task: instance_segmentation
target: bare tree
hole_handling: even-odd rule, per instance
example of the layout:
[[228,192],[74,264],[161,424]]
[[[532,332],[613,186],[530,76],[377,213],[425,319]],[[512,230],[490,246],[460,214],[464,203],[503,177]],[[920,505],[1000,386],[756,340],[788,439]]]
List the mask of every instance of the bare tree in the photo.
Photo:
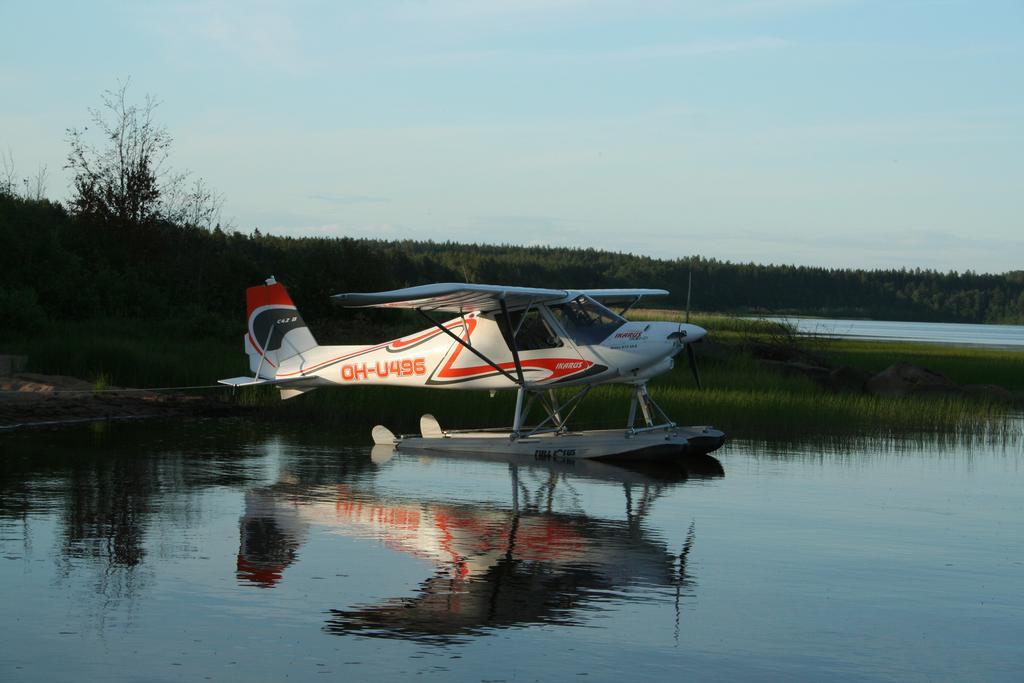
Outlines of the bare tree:
[[[166,128],[155,121],[154,114],[160,102],[148,94],[141,105],[130,104],[127,95],[129,81],[123,81],[117,89],[103,92],[101,109],[89,109],[91,121],[96,130],[91,135],[88,127],[68,129],[69,153],[66,167],[74,172],[74,194],[69,205],[75,213],[92,216],[103,220],[142,225],[161,220],[210,228],[219,220],[223,197],[215,193],[200,178],[189,183],[190,173],[173,173],[168,162],[172,139]],[[98,148],[91,141],[93,134],[104,144]]]
[[224,202],[224,195],[216,192],[201,178],[192,179],[186,175],[177,178],[175,182],[165,189],[163,202],[166,219],[180,225],[210,229],[221,226],[221,215]]
[[5,196],[12,197],[16,195],[15,187],[16,169],[13,157],[13,153],[9,147],[6,152],[0,155],[0,196]]
[[23,184],[25,188],[24,195],[25,199],[30,199],[39,201],[45,198],[48,178],[48,170],[46,165],[40,164],[35,175],[29,178],[23,178]]
[[148,94],[142,107],[128,104],[127,97],[129,82],[125,81],[115,90],[105,91],[102,96],[103,108],[89,110],[91,119],[106,146],[98,149],[88,141],[88,127],[67,130],[71,149],[66,166],[74,172],[74,196],[71,201],[71,209],[77,213],[138,224],[146,223],[158,217],[160,193],[159,176],[164,170],[171,142],[170,134],[153,120],[153,113],[159,103]]

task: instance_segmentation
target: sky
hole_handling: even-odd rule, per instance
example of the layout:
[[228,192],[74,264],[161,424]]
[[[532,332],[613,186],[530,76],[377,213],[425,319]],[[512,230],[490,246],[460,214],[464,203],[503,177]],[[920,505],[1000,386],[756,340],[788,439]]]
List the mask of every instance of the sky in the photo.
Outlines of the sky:
[[699,256],[739,262],[996,272],[1024,269],[1024,1],[723,0],[702,2],[543,0],[440,0],[436,2],[0,2],[0,151],[12,157],[22,177],[47,167],[49,197],[69,197],[66,129],[86,125],[103,92],[130,78],[129,99],[159,98],[157,118],[173,135],[172,165],[201,177],[225,197],[224,216],[243,232],[591,247],[668,258]]

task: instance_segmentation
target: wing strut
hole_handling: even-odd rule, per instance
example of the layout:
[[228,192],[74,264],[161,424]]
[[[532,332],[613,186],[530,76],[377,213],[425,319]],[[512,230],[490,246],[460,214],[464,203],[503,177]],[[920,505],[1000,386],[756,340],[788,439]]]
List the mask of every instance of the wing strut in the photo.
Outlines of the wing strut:
[[513,349],[513,356],[515,360],[517,370],[519,375],[519,380],[476,349],[471,345],[425,313],[421,308],[415,308],[416,312],[437,328],[492,367],[507,378],[521,387],[525,387],[525,383],[522,378],[522,374],[517,353]]
[[[509,347],[512,354],[515,367],[518,378],[518,382],[520,386],[525,388],[525,383],[515,338],[524,321],[529,310],[529,306],[523,313],[519,325],[512,336],[512,342]],[[511,321],[504,295],[499,300],[501,311],[510,328],[511,328]]]
[[641,300],[642,296],[636,296],[623,307],[618,313],[618,315],[623,316]]

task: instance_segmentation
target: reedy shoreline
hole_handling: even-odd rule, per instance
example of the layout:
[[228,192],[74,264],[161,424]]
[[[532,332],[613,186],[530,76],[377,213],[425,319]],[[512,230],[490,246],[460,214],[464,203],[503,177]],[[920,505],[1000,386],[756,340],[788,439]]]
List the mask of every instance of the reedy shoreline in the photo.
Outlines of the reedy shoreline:
[[[650,382],[651,393],[669,415],[683,424],[712,424],[736,438],[790,438],[794,436],[880,436],[916,433],[998,435],[1017,429],[1011,415],[1021,404],[971,396],[918,396],[886,397],[829,391],[806,377],[785,373],[758,360],[749,350],[750,344],[797,344],[801,353],[873,373],[898,360],[914,362],[944,373],[958,383],[995,383],[1017,393],[1024,391],[1024,353],[1006,350],[797,337],[783,325],[726,316],[696,315],[691,320],[711,330],[710,342],[697,348],[705,390],[697,390],[682,356],[674,370]],[[240,334],[197,335],[198,330],[186,329],[167,323],[142,329],[125,321],[64,324],[57,333],[5,344],[8,349],[29,354],[31,371],[82,377],[98,388],[104,385],[155,387],[208,385],[217,378],[242,374],[246,370]],[[297,421],[333,428],[382,423],[398,431],[415,432],[421,413],[433,413],[445,427],[460,428],[505,425],[512,410],[512,392],[502,392],[492,399],[482,392],[365,387],[349,389],[324,389],[281,403],[275,390],[237,391],[233,400],[259,414],[259,419]],[[629,390],[621,385],[596,388],[577,414],[576,427],[625,425]],[[631,316],[640,319],[680,319],[677,311],[640,311]],[[364,330],[362,341],[383,337],[381,330]],[[228,396],[229,389],[211,388],[202,391]]]

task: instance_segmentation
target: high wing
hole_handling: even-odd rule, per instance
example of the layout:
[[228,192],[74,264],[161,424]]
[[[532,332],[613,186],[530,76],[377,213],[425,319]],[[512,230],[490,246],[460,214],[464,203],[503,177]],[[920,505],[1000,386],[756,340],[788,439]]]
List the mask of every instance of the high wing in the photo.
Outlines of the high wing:
[[573,294],[582,294],[606,304],[615,304],[632,302],[646,296],[664,296],[669,294],[668,290],[660,289],[635,289],[631,288],[625,289],[621,288],[617,289],[590,289],[576,290]]
[[341,293],[330,297],[338,304],[348,307],[371,307],[421,309],[429,311],[442,311],[460,313],[479,311],[485,312],[500,309],[503,299],[508,310],[524,309],[532,305],[565,300],[576,293],[567,290],[460,283],[440,283],[405,288],[391,291],[372,293]]

